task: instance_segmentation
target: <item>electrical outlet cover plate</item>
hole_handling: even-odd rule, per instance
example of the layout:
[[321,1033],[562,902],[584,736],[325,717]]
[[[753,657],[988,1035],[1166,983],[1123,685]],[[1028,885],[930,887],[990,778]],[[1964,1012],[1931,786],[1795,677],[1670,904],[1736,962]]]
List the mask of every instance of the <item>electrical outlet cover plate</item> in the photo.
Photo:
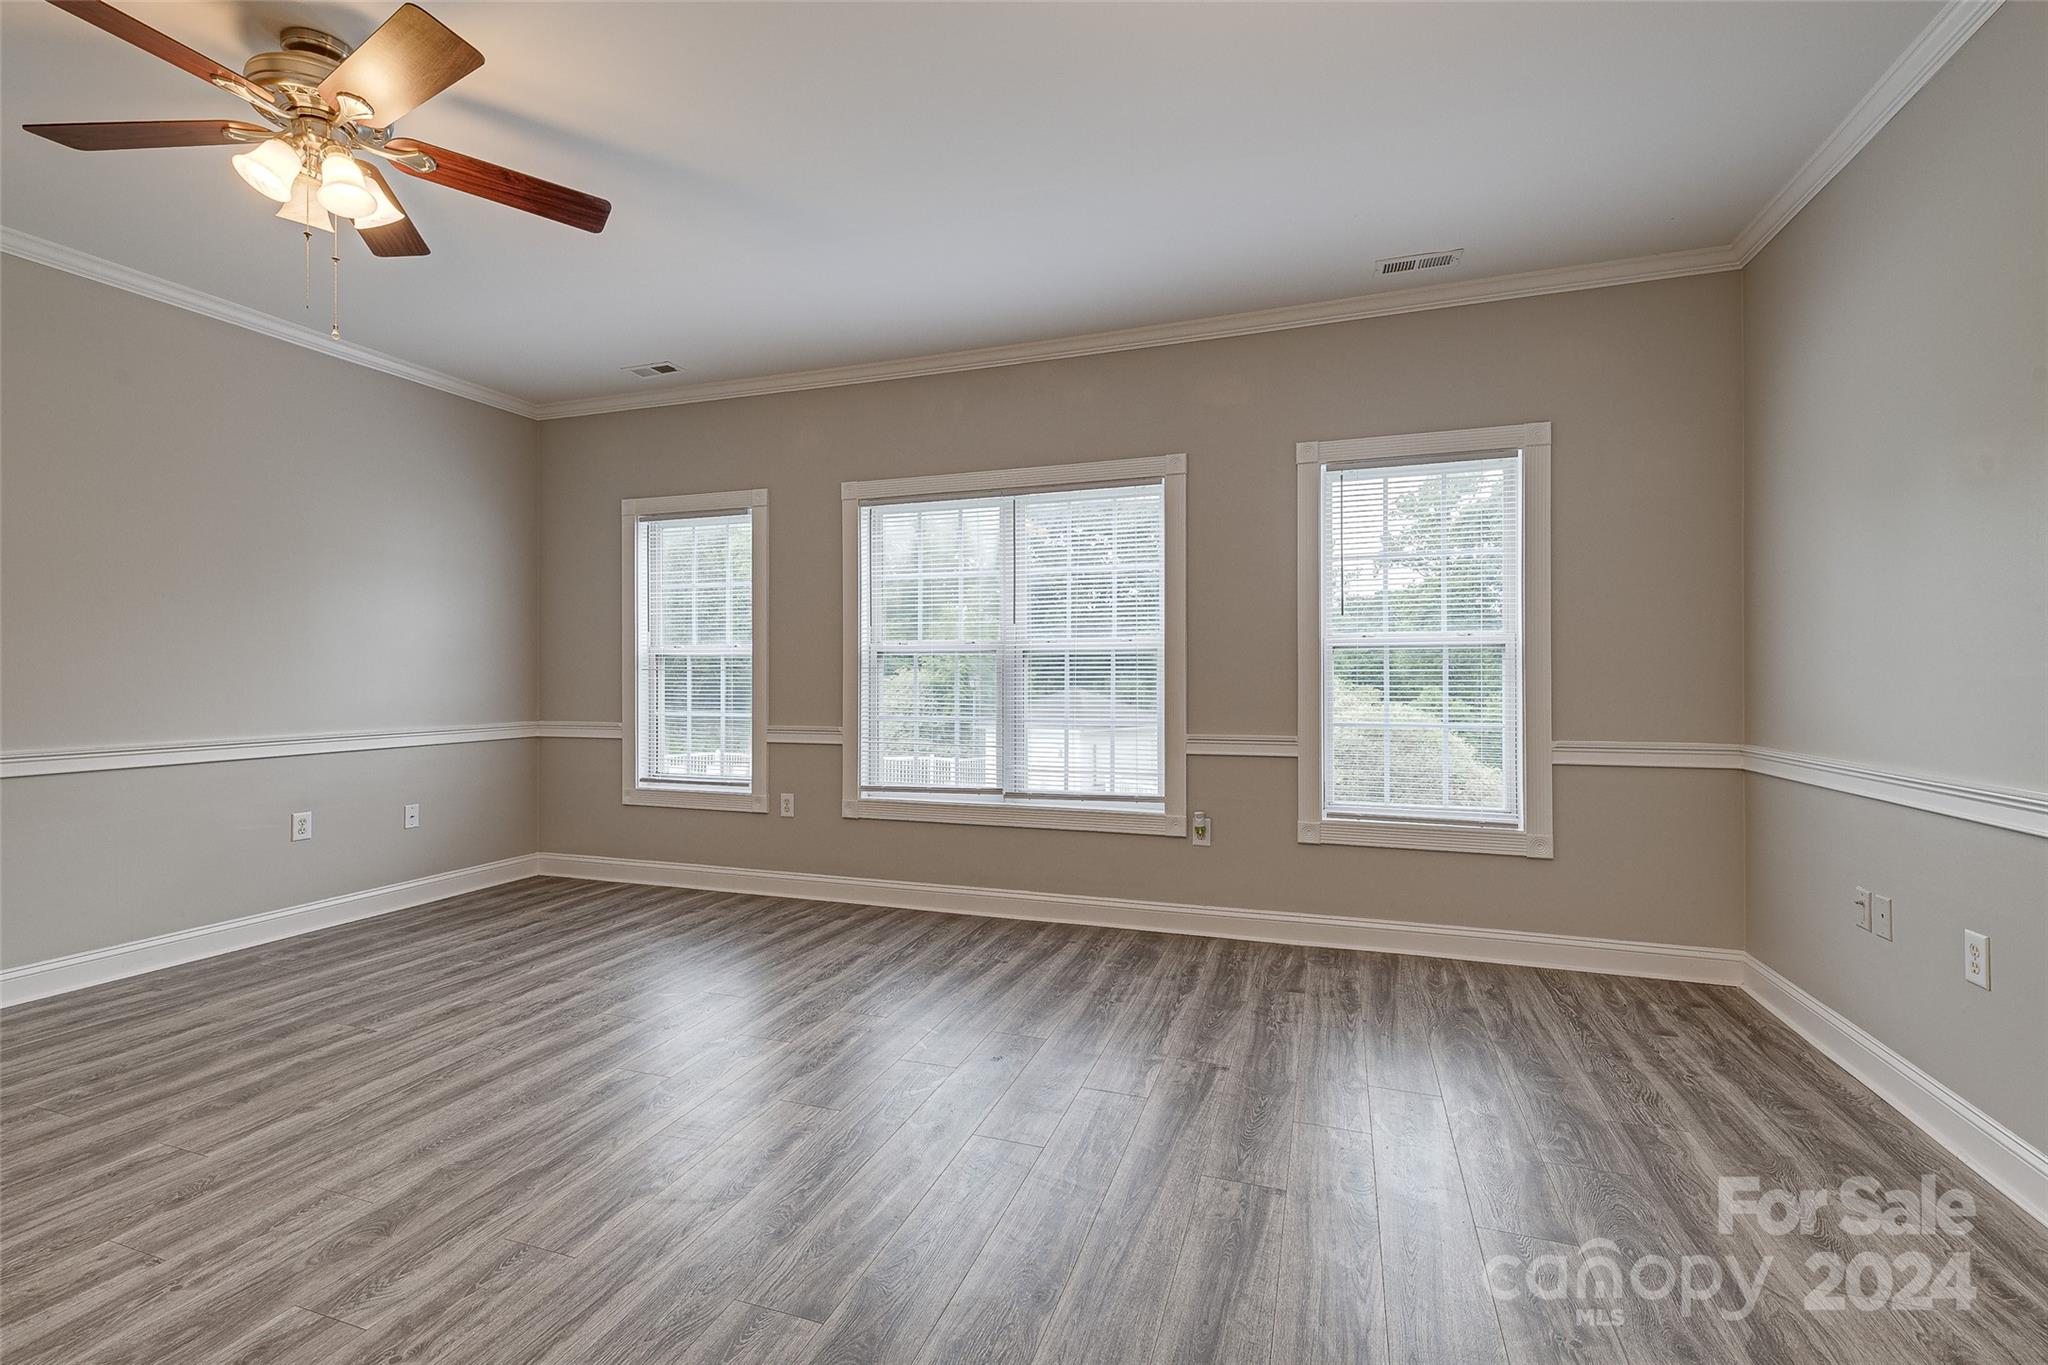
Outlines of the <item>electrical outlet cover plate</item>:
[[292,841],[309,840],[313,835],[313,816],[311,811],[293,813],[291,818],[290,835]]
[[795,817],[795,798],[793,793],[781,793],[779,807],[780,817]]
[[1991,988],[1990,977],[1988,937],[1982,933],[1966,930],[1964,934],[1964,977],[1967,982],[1986,990]]
[[404,808],[404,815],[403,826],[408,829],[418,828],[420,823],[420,806],[416,803],[409,803]]

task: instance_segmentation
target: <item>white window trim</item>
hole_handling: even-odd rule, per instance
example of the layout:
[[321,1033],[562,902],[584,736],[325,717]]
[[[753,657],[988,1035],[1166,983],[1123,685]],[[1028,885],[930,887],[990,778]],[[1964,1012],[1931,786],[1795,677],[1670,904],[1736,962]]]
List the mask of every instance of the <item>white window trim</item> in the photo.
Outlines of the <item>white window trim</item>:
[[[1299,842],[1500,854],[1539,858],[1553,857],[1550,583],[1550,423],[1537,423],[1430,433],[1305,442],[1297,445],[1298,768]],[[1524,715],[1522,720],[1523,820],[1520,829],[1430,820],[1326,818],[1323,806],[1320,516],[1323,467],[1517,450],[1522,453],[1524,618],[1522,650]]]
[[[755,490],[631,499],[621,502],[622,562],[622,804],[766,813],[768,806],[766,776],[768,692],[768,526],[767,491]],[[638,695],[638,637],[642,586],[637,563],[638,522],[644,517],[742,512],[750,512],[752,548],[752,688],[751,779],[748,791],[714,790],[681,783],[646,783],[639,776],[641,712]]]
[[[851,818],[1076,830],[1184,837],[1186,830],[1186,556],[1185,455],[1170,455],[1004,470],[842,483],[843,623],[842,816]],[[862,503],[951,495],[1006,494],[1039,489],[1134,482],[1156,478],[1162,481],[1164,498],[1164,697],[1163,810],[1138,811],[1066,802],[967,801],[930,797],[887,799],[863,797],[860,782],[860,677],[859,520]]]

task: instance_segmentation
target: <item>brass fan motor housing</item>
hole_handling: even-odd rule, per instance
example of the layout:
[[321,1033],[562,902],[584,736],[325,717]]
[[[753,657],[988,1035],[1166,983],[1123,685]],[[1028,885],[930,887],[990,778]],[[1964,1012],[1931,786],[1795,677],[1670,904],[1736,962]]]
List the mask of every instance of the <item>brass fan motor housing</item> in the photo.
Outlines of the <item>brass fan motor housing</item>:
[[294,114],[332,120],[339,112],[318,95],[318,87],[353,50],[350,44],[322,31],[303,27],[286,27],[280,34],[281,50],[256,54],[244,66],[243,75],[252,82],[280,93]]

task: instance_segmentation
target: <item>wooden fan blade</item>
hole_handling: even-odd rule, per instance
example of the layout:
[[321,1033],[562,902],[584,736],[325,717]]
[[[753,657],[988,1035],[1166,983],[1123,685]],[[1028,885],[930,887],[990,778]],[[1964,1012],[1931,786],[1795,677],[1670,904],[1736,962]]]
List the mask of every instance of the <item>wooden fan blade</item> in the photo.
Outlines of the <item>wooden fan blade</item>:
[[99,0],[49,0],[53,5],[131,44],[196,76],[264,108],[276,109],[276,103],[269,92],[230,69]]
[[416,170],[399,160],[393,163],[407,174],[566,224],[594,234],[603,231],[612,207],[608,201],[494,164],[411,139],[393,139],[383,145],[385,151],[396,158],[422,152],[437,163],[432,171]]
[[425,11],[408,2],[394,13],[322,82],[318,94],[332,106],[343,93],[355,95],[370,106],[372,113],[352,121],[374,127],[388,127],[391,123],[484,64],[483,55]]
[[88,151],[242,144],[267,137],[268,131],[249,124],[223,120],[186,120],[182,121],[138,121],[24,125],[24,130],[74,149]]
[[[379,257],[425,256],[431,253],[409,215],[396,222],[380,227],[358,230],[358,234],[373,254]],[[389,183],[376,167],[367,163],[359,163],[365,175],[375,181],[392,203],[404,211]]]

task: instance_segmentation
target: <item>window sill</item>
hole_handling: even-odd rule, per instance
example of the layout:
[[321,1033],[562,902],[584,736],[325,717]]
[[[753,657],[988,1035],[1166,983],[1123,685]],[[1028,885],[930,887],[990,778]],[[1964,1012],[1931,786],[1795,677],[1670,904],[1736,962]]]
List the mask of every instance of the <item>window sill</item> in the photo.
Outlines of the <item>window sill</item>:
[[768,809],[767,793],[646,785],[629,785],[624,789],[622,804],[694,809],[739,811],[765,813]]
[[1328,819],[1302,822],[1298,828],[1298,842],[1305,844],[1329,844],[1494,854],[1547,859],[1554,857],[1552,837],[1519,829],[1356,819]]
[[945,801],[914,799],[857,798],[843,801],[842,814],[845,818],[898,820],[956,824],[1004,826],[1183,837],[1186,832],[1184,816],[1173,812],[1088,807],[1080,805]]

